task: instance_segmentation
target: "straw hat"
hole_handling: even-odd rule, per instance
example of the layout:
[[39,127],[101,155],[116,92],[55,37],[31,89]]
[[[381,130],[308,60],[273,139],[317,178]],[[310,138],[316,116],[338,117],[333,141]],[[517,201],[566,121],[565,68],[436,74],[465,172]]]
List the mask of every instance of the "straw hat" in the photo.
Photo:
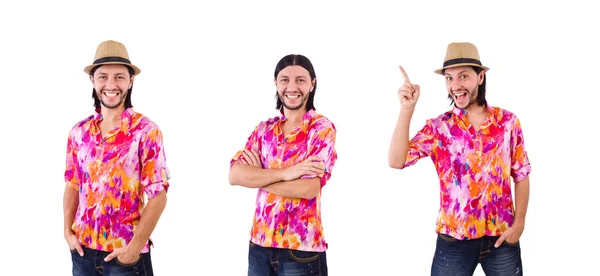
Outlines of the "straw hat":
[[486,72],[490,69],[482,65],[476,46],[470,43],[451,43],[448,45],[446,54],[443,65],[443,68],[433,71],[438,74],[442,74],[445,69],[456,67],[465,66],[473,66],[481,68]]
[[123,44],[119,42],[111,40],[108,40],[101,43],[97,48],[96,54],[92,65],[90,65],[84,68],[84,72],[85,72],[89,75],[91,71],[94,67],[106,64],[122,64],[131,67],[134,71],[134,75],[138,75],[141,71],[141,70],[130,62],[129,57],[127,50]]

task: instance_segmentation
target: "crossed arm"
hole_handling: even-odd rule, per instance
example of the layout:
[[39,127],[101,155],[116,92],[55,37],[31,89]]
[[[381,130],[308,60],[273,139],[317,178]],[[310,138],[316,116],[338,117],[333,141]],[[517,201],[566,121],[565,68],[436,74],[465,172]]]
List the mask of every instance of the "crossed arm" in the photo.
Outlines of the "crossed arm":
[[304,161],[292,167],[283,169],[263,169],[260,160],[260,155],[253,149],[249,151],[245,149],[242,153],[243,157],[234,163],[230,169],[229,178],[230,185],[237,185],[250,188],[261,188],[269,192],[282,197],[311,199],[317,196],[321,187],[321,182],[320,177],[302,179],[302,175],[312,175],[310,174],[322,175],[324,171],[324,163],[315,156],[311,156]]

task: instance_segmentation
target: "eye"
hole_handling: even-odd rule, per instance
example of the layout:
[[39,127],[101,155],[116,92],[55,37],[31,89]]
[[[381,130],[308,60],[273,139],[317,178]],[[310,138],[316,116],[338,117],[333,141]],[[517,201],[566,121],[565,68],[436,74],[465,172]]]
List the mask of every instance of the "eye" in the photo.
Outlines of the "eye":
[[467,79],[467,76],[466,75],[462,75],[461,74],[460,79],[464,79],[462,80]]
[[452,79],[452,77],[448,76],[446,78],[447,81],[451,81]]
[[298,79],[298,82],[305,82],[305,79]]
[[99,76],[98,79],[101,80],[107,79],[106,78],[106,76]]
[[279,81],[284,83],[288,81],[288,79],[279,79],[281,80]]

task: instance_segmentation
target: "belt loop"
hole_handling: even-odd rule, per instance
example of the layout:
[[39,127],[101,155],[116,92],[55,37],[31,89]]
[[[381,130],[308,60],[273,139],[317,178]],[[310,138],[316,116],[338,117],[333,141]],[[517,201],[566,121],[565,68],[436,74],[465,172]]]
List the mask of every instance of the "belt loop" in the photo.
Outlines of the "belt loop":
[[268,248],[270,252],[270,261],[274,271],[279,271],[279,266],[280,250],[276,248]]

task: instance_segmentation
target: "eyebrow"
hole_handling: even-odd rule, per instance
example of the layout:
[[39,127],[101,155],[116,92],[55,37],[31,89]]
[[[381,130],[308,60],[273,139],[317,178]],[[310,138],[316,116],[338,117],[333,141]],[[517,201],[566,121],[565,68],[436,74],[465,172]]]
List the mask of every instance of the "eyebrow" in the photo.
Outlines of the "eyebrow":
[[[108,73],[102,72],[97,72],[97,74],[102,75],[108,75]],[[125,75],[125,73],[121,72],[117,73],[115,74],[117,75]]]
[[[456,74],[459,75],[460,75],[467,72],[467,70],[462,70],[464,71],[460,71],[459,73]],[[445,73],[445,76],[453,76],[451,74]]]
[[[298,76],[294,78],[299,79],[301,78],[304,79],[310,78],[306,76]],[[278,77],[278,79],[283,78],[290,78],[290,77],[286,75],[282,75]]]

